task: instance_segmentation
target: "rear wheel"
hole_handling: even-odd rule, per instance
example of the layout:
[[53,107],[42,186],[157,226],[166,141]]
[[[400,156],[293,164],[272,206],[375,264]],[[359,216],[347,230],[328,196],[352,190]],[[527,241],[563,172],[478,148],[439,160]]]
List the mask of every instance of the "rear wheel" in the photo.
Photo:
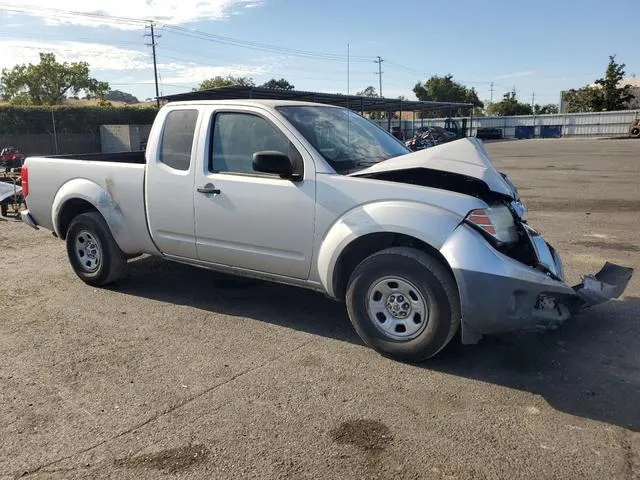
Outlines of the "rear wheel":
[[85,283],[95,286],[102,286],[114,282],[123,275],[126,265],[126,257],[116,243],[103,217],[97,212],[90,212],[77,215],[70,224],[66,237],[66,245],[69,260],[75,272]]
[[640,138],[640,127],[634,127],[630,129],[630,133],[632,137]]
[[354,327],[364,342],[381,353],[401,360],[418,362],[432,357],[445,347],[459,328],[460,320],[460,310],[456,284],[449,270],[437,259],[422,251],[405,247],[395,247],[373,254],[356,267],[349,281],[346,298],[348,313]]

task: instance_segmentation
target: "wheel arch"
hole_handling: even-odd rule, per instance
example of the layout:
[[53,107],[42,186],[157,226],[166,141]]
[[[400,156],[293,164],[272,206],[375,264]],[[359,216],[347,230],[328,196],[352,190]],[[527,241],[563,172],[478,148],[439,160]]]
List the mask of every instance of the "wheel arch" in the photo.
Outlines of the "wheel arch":
[[425,241],[410,235],[394,232],[378,232],[367,234],[359,237],[350,242],[341,252],[336,262],[331,279],[333,297],[339,300],[343,300],[345,295],[349,278],[356,267],[364,260],[377,252],[393,247],[409,247],[427,253],[441,263],[448,270],[455,283],[455,276],[449,264],[440,251]]
[[57,226],[56,230],[59,237],[64,240],[66,238],[69,227],[73,219],[80,214],[94,211],[99,213],[96,207],[88,201],[80,198],[73,198],[67,200],[60,208],[57,218]]
[[124,217],[118,206],[109,193],[99,185],[87,179],[74,179],[64,184],[58,191],[55,196],[52,207],[52,221],[56,235],[62,239],[65,239],[70,224],[74,217],[84,212],[95,211],[101,214],[116,242],[120,245],[119,237],[124,223]]
[[362,205],[348,212],[339,218],[328,228],[318,249],[316,265],[318,279],[328,295],[339,300],[344,299],[345,285],[351,272],[364,258],[380,250],[394,246],[409,246],[427,252],[451,269],[439,250],[463,219],[453,212],[432,205],[409,201],[382,201],[374,203]]

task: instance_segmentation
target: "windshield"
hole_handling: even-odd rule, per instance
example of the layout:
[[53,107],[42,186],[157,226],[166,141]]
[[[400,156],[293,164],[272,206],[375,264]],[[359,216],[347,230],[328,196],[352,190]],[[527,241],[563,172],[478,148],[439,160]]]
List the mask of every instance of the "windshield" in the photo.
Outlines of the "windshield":
[[346,174],[360,170],[390,158],[406,154],[410,152],[406,147],[395,138],[377,126],[354,112],[343,108],[316,106],[285,106],[277,108],[279,112],[300,132],[334,169],[337,173]]

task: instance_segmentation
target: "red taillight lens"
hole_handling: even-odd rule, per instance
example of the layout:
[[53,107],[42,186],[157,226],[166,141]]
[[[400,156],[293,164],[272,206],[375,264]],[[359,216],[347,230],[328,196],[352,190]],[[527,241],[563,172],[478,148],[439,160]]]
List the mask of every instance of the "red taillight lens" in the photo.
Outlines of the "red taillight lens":
[[28,169],[26,166],[22,166],[21,169],[21,180],[22,194],[24,198],[26,198],[29,192],[29,186]]

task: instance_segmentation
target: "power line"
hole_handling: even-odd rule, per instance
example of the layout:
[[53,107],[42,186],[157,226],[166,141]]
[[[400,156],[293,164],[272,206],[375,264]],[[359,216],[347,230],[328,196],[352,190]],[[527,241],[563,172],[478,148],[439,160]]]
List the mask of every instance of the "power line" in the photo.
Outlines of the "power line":
[[[64,42],[73,42],[96,43],[96,37],[70,37],[62,37],[53,35],[41,34],[37,34],[29,32],[17,31],[19,32],[0,32],[0,38],[8,37],[31,38],[37,39],[58,40]],[[108,41],[109,45],[127,46],[140,45],[140,41]],[[20,44],[15,46],[20,47]]]
[[[256,50],[314,59],[345,62],[345,55],[322,52],[310,51],[257,42],[248,41],[201,31],[168,24],[162,24],[163,28],[177,34],[193,38],[197,38],[218,43]],[[0,8],[9,11],[32,14],[42,12],[46,13],[50,16],[72,17],[76,16],[102,20],[106,22],[145,26],[154,20],[150,19],[143,20],[98,13],[81,12],[50,8],[22,6],[15,6],[0,1]],[[351,56],[351,60],[361,62],[370,61],[371,57],[357,56]]]
[[59,18],[65,18],[78,16],[100,20],[107,22],[131,25],[136,25],[143,26],[151,20],[143,20],[91,12],[79,12],[47,7],[40,7],[20,5],[16,5],[0,2],[0,8],[7,11],[22,13],[33,14],[42,12],[47,13],[48,17]]
[[[232,46],[267,52],[312,59],[345,62],[345,55],[337,54],[296,49],[257,42],[248,41],[209,33],[181,27],[163,24],[165,30],[179,35]],[[351,61],[366,62],[370,61],[372,57],[354,56],[350,56]]]

